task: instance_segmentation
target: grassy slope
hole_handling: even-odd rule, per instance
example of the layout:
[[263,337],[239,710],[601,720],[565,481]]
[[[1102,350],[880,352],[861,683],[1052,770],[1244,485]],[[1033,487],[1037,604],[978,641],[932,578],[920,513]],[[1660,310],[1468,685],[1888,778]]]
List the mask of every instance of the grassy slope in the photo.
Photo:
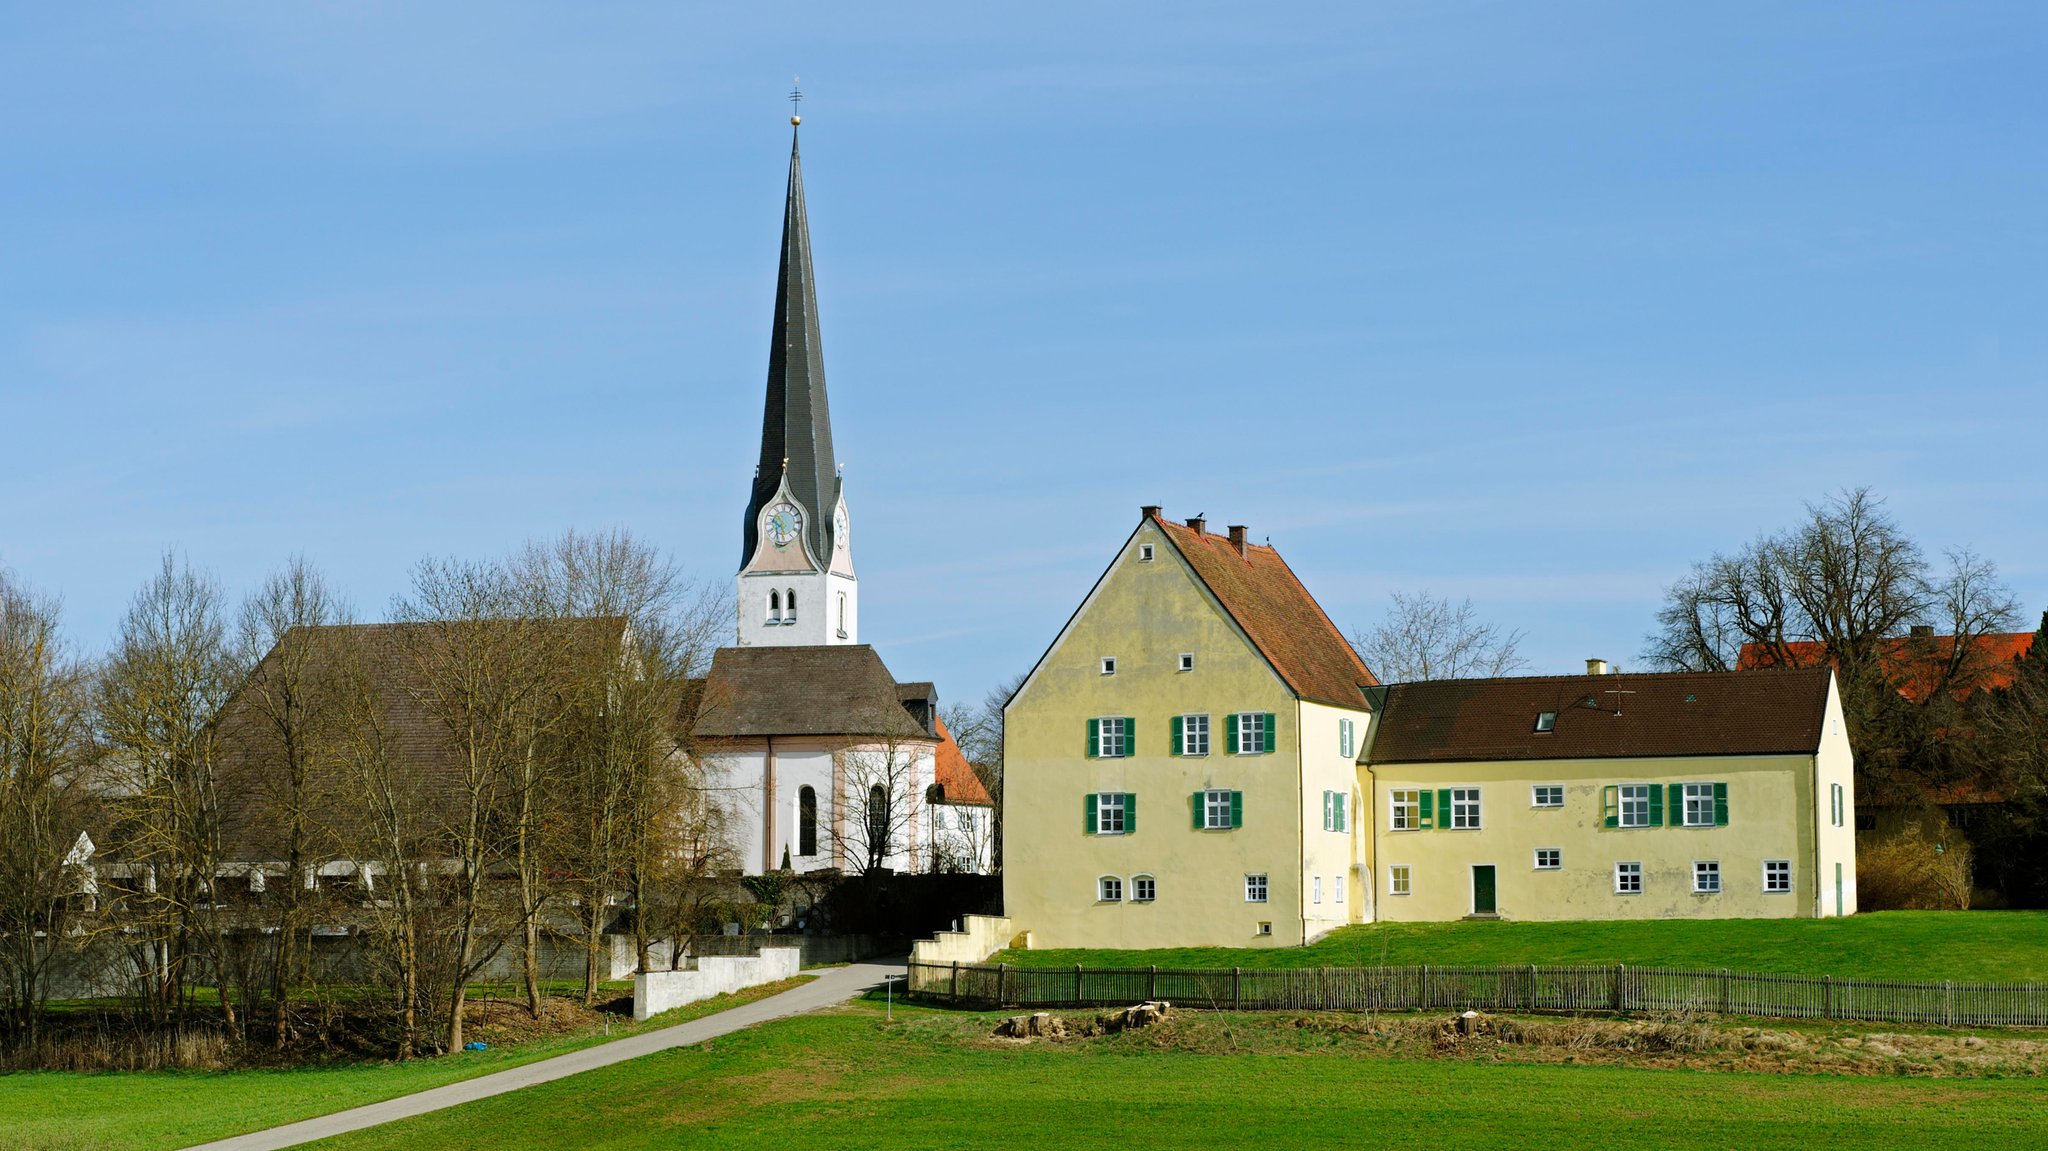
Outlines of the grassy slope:
[[[128,1151],[175,1148],[329,1113],[487,1074],[608,1041],[601,1031],[540,1039],[515,1046],[401,1063],[354,1064],[296,1069],[216,1072],[26,1073],[0,1076],[0,1149],[121,1147]],[[609,1040],[680,1023],[771,995],[816,977],[805,975],[682,1007],[639,1024],[614,1024]]]
[[322,1143],[328,1151],[391,1149],[661,1148],[784,1149],[793,1147],[1100,1148],[1192,1146],[1258,1149],[1315,1146],[1457,1149],[1568,1146],[1578,1151],[1650,1147],[1820,1151],[1842,1148],[2048,1147],[2038,1080],[1920,1080],[1365,1058],[1309,1053],[1203,1054],[1152,1051],[1119,1041],[998,1049],[961,1041],[959,1024],[900,1009],[893,1026],[867,1003],[847,1012],[797,1018],[719,1039],[707,1047],[659,1054],[576,1078]]
[[1537,923],[1505,921],[1367,925],[1342,929],[1307,947],[1280,949],[1186,948],[1143,951],[1088,951],[1064,949],[1003,952],[995,959],[1027,966],[1157,966],[1173,968],[1336,967],[1394,965],[1601,964],[1707,968],[1874,979],[2048,982],[2048,912],[1887,912],[1824,920],[1671,920]]

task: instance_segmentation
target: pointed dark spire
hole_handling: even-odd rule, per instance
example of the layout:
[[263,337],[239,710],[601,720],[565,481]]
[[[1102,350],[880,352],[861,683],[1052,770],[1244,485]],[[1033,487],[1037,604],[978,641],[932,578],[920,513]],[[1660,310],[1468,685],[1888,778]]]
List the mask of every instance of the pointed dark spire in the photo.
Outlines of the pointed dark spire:
[[769,364],[760,459],[744,527],[743,565],[750,560],[757,544],[759,512],[772,500],[787,471],[789,489],[803,506],[808,520],[803,530],[816,557],[829,564],[832,555],[831,524],[838,497],[838,479],[832,440],[799,152],[793,128],[782,246]]

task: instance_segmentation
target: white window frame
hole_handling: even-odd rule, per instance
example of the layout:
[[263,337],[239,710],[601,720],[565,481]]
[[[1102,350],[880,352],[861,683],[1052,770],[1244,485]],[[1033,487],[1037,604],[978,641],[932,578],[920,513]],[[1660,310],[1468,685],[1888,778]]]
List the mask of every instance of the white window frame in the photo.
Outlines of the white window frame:
[[1407,896],[1412,894],[1412,865],[1390,864],[1388,868],[1388,895],[1393,896]]
[[1557,715],[1556,711],[1545,711],[1538,713],[1533,730],[1537,733],[1550,733],[1554,732]]
[[1138,557],[1140,562],[1152,562],[1154,558],[1154,545],[1149,543],[1140,544]]
[[1204,789],[1204,830],[1231,830],[1231,789]]
[[1346,877],[1342,874],[1333,877],[1334,891],[1334,902],[1339,905],[1346,903]]
[[1100,660],[1100,675],[1105,676],[1115,676],[1117,668],[1117,659],[1113,656],[1102,656]]
[[[1189,713],[1181,716],[1182,724],[1182,756],[1207,756],[1210,752],[1210,716],[1206,713]],[[1195,750],[1195,742],[1199,736],[1199,750]]]
[[1264,904],[1269,902],[1270,892],[1269,878],[1267,873],[1245,873],[1245,903]]
[[[1110,793],[1096,793],[1097,821],[1097,835],[1126,835],[1126,822],[1125,793],[1112,792]],[[1108,826],[1108,815],[1114,810],[1116,826],[1112,831]]]
[[[1639,861],[1617,861],[1614,866],[1614,892],[1619,895],[1641,895],[1644,890],[1643,864]],[[1623,881],[1633,879],[1632,887]]]
[[[1692,866],[1692,890],[1694,894],[1711,895],[1721,894],[1723,886],[1719,860],[1694,860]],[[1706,885],[1710,879],[1711,886]]]
[[[1789,894],[1793,892],[1792,861],[1788,859],[1767,859],[1762,862],[1762,893],[1767,894]],[[1782,875],[1783,886],[1773,886],[1773,873],[1774,865]]]
[[1845,805],[1843,785],[1837,782],[1830,785],[1831,820],[1832,826],[1839,827],[1844,825],[1844,809]]
[[1157,896],[1156,877],[1150,874],[1139,874],[1131,877],[1129,902],[1140,903],[1148,903],[1156,901]]
[[[1564,786],[1557,784],[1547,784],[1543,785],[1531,785],[1531,807],[1541,809],[1563,808],[1564,804]],[[1555,798],[1554,803],[1548,800],[1553,794]]]
[[[1421,789],[1389,789],[1389,831],[1408,831],[1420,829],[1419,818]],[[1404,801],[1403,796],[1409,797]]]
[[[1532,857],[1534,870],[1561,870],[1561,848],[1557,847],[1535,848]],[[1544,860],[1546,855],[1550,857],[1549,861]]]
[[1123,903],[1123,881],[1121,877],[1112,875],[1098,876],[1097,885],[1097,903]]
[[1322,876],[1312,876],[1312,903],[1318,905],[1322,903]]
[[[1713,783],[1688,782],[1682,785],[1681,797],[1682,809],[1681,813],[1682,827],[1715,827],[1715,800]],[[1696,804],[1704,818],[1695,820]]]
[[1190,652],[1181,652],[1178,657],[1178,672],[1190,672],[1194,670],[1195,662],[1194,654]]
[[1097,758],[1128,758],[1130,743],[1128,725],[1130,717],[1099,717],[1097,723]]
[[[1617,826],[1621,828],[1646,828],[1650,826],[1650,788],[1657,785],[1642,783],[1618,784],[1617,793]],[[1631,820],[1632,804],[1640,805],[1633,810],[1638,818]],[[1641,793],[1633,797],[1631,791]]]
[[1452,809],[1448,826],[1456,830],[1482,830],[1480,788],[1476,786],[1450,788]]
[[[1266,713],[1256,712],[1237,712],[1237,743],[1236,754],[1243,755],[1264,754]],[[1257,738],[1252,738],[1255,731]]]

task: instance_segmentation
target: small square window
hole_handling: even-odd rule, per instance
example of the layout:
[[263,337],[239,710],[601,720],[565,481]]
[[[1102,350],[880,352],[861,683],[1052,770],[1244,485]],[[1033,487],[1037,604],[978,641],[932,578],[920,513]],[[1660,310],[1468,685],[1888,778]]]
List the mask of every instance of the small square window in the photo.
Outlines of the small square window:
[[1389,888],[1389,895],[1404,896],[1411,894],[1411,869],[1409,865],[1391,865],[1388,870]]
[[1103,876],[1098,879],[1098,900],[1105,903],[1122,901],[1123,885],[1121,878],[1114,876]]
[[1257,934],[1263,937],[1267,937],[1273,935],[1271,921],[1263,921],[1258,924],[1258,929]]
[[1791,860],[1764,860],[1763,865],[1763,889],[1765,893],[1789,893],[1792,889],[1792,879]]
[[1534,868],[1540,870],[1556,870],[1561,868],[1561,848],[1539,848],[1534,850]]
[[1131,902],[1153,902],[1156,898],[1156,882],[1154,877],[1149,875],[1141,875],[1132,877],[1131,884]]
[[1178,660],[1178,670],[1182,672],[1188,672],[1194,670],[1194,657],[1193,653],[1180,653]]
[[1268,878],[1265,872],[1245,875],[1245,900],[1249,903],[1268,903]]
[[1643,890],[1642,863],[1638,862],[1618,862],[1615,866],[1615,891],[1619,894],[1640,894]]
[[1699,894],[1718,894],[1721,890],[1721,875],[1718,861],[1695,861],[1693,865],[1693,892]]
[[1102,657],[1100,663],[1101,674],[1105,676],[1112,676],[1116,674],[1117,666],[1117,662],[1115,657]]
[[1555,711],[1545,711],[1538,713],[1535,722],[1534,731],[1538,733],[1549,733],[1554,731],[1557,715]]
[[1151,562],[1154,558],[1154,545],[1147,543],[1139,546],[1139,558],[1141,562]]
[[1532,806],[1540,808],[1561,808],[1564,803],[1564,785],[1534,785],[1532,789]]

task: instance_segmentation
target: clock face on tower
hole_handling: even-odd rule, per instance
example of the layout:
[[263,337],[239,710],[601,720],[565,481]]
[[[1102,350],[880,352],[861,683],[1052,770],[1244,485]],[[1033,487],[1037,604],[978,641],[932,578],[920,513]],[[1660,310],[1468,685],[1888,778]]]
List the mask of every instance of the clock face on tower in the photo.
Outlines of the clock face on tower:
[[802,529],[802,511],[789,502],[779,502],[768,510],[767,528],[771,539],[778,547],[786,547],[796,539]]
[[835,546],[837,550],[844,551],[848,545],[848,524],[846,512],[842,507],[835,512],[834,529]]

